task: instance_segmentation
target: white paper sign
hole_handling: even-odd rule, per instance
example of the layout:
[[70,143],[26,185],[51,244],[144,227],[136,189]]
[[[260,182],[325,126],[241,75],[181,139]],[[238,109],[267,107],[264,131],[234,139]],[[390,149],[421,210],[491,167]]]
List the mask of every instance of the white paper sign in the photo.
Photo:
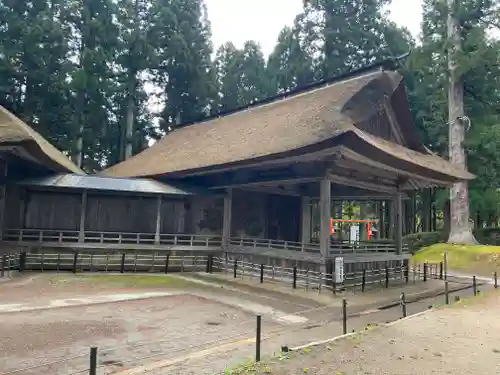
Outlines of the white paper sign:
[[335,283],[343,283],[344,281],[344,258],[342,257],[336,257],[335,260]]
[[360,239],[360,229],[358,225],[351,225],[350,228],[350,242],[353,243],[358,243]]

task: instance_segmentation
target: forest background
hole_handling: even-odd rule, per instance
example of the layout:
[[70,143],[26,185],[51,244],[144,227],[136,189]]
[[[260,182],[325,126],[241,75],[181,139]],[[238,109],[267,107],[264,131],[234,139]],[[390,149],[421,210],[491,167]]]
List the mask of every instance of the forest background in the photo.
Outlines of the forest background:
[[[0,0],[0,104],[24,120],[89,172],[101,170],[139,152],[174,127],[201,120],[209,115],[245,106],[259,100],[411,51],[410,56],[401,62],[400,71],[405,77],[414,120],[423,141],[429,149],[444,157],[448,154],[446,31],[446,2],[442,0],[424,0],[420,38],[416,39],[405,29],[390,21],[386,13],[389,0],[304,0],[303,8],[292,25],[283,27],[271,55],[265,56],[258,43],[249,39],[240,50],[229,42],[214,50],[206,4],[201,0]],[[466,135],[467,168],[478,177],[470,183],[470,212],[476,228],[498,227],[500,214],[500,98],[500,41],[497,37],[499,0],[459,0],[459,18],[464,50],[459,61],[465,80],[465,110],[472,123]],[[447,228],[448,191],[428,189],[414,194],[407,206],[414,215],[405,225],[406,232],[442,230]],[[342,211],[350,217],[377,216],[377,204],[366,207],[344,201]]]

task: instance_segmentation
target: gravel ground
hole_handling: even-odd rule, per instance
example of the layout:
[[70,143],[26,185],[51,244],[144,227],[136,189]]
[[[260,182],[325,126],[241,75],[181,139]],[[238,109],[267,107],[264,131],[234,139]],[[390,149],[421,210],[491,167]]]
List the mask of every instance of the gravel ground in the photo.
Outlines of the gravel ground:
[[[63,375],[85,370],[88,366],[88,352],[90,346],[99,346],[100,375],[136,366],[175,354],[179,355],[184,350],[193,350],[192,346],[203,347],[205,343],[245,333],[254,329],[254,320],[247,314],[219,303],[188,295],[86,306],[53,309],[22,313],[2,314],[0,324],[0,374],[15,370],[82,354],[82,357],[49,366],[39,367],[15,373],[21,375],[45,373]],[[137,342],[153,342],[146,345],[137,346]]]
[[306,374],[329,375],[333,374],[350,375],[354,374],[365,375],[386,375],[447,374],[455,375],[468,374],[500,374],[500,340],[497,333],[500,329],[497,311],[500,306],[500,296],[496,293],[490,295],[448,307],[431,311],[425,314],[402,321],[328,344],[305,349],[290,354],[288,359],[274,360],[265,362],[258,366],[249,365],[231,373],[244,375],[264,374],[283,375]]
[[[255,343],[250,340],[255,337],[255,317],[229,305],[229,300],[239,301],[248,306],[255,303],[293,314],[312,307],[320,310],[300,315],[310,318],[308,322],[281,326],[268,316],[263,317],[263,337],[262,356],[278,354],[281,345],[297,346],[316,340],[326,339],[342,333],[341,310],[338,306],[321,306],[318,301],[304,299],[296,295],[292,296],[239,287],[235,291],[220,287],[197,290],[206,298],[184,295],[86,306],[59,308],[30,312],[0,314],[0,375],[7,374],[12,370],[64,359],[77,355],[81,357],[55,364],[15,373],[20,375],[49,374],[68,375],[82,372],[88,365],[89,346],[99,346],[99,375],[103,375],[161,361],[172,361],[169,365],[147,373],[148,375],[181,374],[213,374],[254,358]],[[78,278],[64,282],[53,283],[48,275],[37,275],[2,284],[0,290],[0,304],[36,302],[41,302],[70,297],[157,290],[153,288],[132,288],[129,284],[91,283],[75,282]],[[348,330],[362,330],[368,323],[382,323],[399,319],[402,310],[398,307],[349,318]],[[409,315],[426,309],[429,304],[442,304],[444,296],[431,301],[424,301],[408,306]],[[380,295],[399,293],[398,289],[379,291]],[[370,293],[363,296],[355,296],[365,303],[370,301]],[[134,346],[129,345],[138,342],[153,342],[148,345]],[[349,302],[349,311],[360,309]],[[462,293],[470,295],[470,290]],[[119,346],[117,350],[107,350]]]

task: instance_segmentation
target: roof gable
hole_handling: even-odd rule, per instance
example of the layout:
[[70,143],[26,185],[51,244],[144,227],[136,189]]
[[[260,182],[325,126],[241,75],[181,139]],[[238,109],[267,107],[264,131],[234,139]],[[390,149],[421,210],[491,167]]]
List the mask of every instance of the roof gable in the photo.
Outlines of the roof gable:
[[30,127],[14,115],[0,105],[0,146],[1,148],[33,163],[36,163],[56,172],[70,172],[78,174],[84,174],[84,172],[78,167],[66,156],[51,144],[37,132]]

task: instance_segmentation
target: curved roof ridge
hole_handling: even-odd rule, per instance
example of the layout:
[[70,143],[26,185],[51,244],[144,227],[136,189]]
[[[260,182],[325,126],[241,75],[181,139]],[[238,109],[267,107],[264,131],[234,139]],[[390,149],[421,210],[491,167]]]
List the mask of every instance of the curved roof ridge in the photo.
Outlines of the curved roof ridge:
[[473,174],[462,168],[434,154],[428,154],[413,150],[397,144],[388,141],[384,139],[355,128],[353,132],[358,139],[376,148],[386,154],[403,161],[414,165],[418,167],[424,168],[440,174],[446,174],[451,176],[458,180],[470,180],[476,178]]
[[[18,145],[24,148],[26,152],[30,154],[40,164],[52,170],[70,172],[78,174],[84,174],[86,173],[77,166],[65,155],[49,142],[41,135],[20,119],[0,105],[0,143]],[[30,147],[34,145],[36,148]]]

